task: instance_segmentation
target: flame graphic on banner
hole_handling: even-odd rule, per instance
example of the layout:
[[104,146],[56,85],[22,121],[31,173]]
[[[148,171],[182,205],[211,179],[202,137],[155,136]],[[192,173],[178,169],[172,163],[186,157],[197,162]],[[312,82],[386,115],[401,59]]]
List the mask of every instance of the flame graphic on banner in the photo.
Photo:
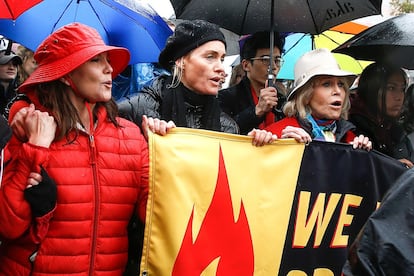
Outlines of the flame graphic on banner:
[[254,254],[251,235],[249,226],[243,203],[241,203],[239,218],[236,222],[234,217],[230,191],[227,174],[220,146],[219,163],[219,168],[216,188],[212,200],[201,225],[199,233],[193,244],[192,231],[194,208],[190,217],[182,244],[173,268],[172,275],[200,275],[214,260],[218,260],[216,275],[253,275],[254,269]]

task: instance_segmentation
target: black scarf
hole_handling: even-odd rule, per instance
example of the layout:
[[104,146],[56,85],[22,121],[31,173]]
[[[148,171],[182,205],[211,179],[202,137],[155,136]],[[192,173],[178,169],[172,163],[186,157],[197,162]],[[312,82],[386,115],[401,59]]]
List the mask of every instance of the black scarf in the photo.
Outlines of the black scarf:
[[172,89],[164,88],[162,92],[161,119],[167,120],[172,120],[179,127],[195,127],[193,126],[189,126],[186,119],[187,112],[192,113],[196,112],[196,110],[202,110],[201,123],[201,128],[216,131],[221,131],[220,116],[221,110],[217,98],[212,95],[204,95],[198,94],[190,90],[181,83],[178,87]]

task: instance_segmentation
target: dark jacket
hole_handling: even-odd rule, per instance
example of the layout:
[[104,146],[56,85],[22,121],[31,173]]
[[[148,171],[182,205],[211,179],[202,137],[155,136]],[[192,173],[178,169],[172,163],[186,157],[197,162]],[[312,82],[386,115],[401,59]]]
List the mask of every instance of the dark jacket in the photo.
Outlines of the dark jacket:
[[[11,137],[12,133],[12,131],[9,125],[7,120],[2,116],[0,116],[0,150],[2,150],[5,146]],[[2,169],[1,167],[0,171],[0,173]],[[1,158],[0,160],[1,162]],[[1,181],[0,183],[1,185]]]
[[359,135],[361,134],[368,137],[372,141],[373,149],[377,150],[396,159],[406,159],[414,162],[414,154],[412,146],[408,138],[406,133],[400,124],[394,119],[383,116],[379,118],[370,111],[363,102],[355,98],[352,102],[352,107],[349,114],[349,121],[353,123],[356,127],[355,133]]
[[8,116],[8,106],[11,100],[15,97],[17,93],[15,92],[17,91],[16,86],[16,80],[12,80],[14,81],[11,81],[8,87],[7,92],[1,84],[0,87],[0,114],[4,116],[7,120]]
[[350,247],[348,258],[343,269],[343,275],[349,276],[382,275],[414,275],[414,247],[412,246],[414,242],[414,238],[413,234],[414,230],[412,204],[414,200],[414,170],[410,169],[400,176],[395,183],[389,183],[392,185],[382,200],[379,207],[367,220],[356,239]]
[[[222,110],[228,114],[236,121],[240,128],[240,134],[247,134],[251,130],[258,127],[264,120],[265,116],[260,117],[256,116],[255,111],[255,107],[256,105],[251,94],[251,89],[250,80],[246,77],[244,77],[239,84],[220,91],[218,95],[219,100]],[[275,112],[275,121],[282,119],[284,116],[282,112]],[[279,91],[278,96],[280,101],[282,101],[283,95]]]
[[[176,88],[167,88],[166,86],[171,83],[171,77],[162,75],[154,79],[154,81],[148,86],[144,87],[142,91],[135,96],[118,102],[119,115],[130,120],[141,126],[142,119],[142,115],[146,115],[149,117],[157,118],[165,120],[171,120],[162,114],[163,102],[165,106],[165,99],[173,92],[181,93],[182,85]],[[192,103],[187,100],[184,100],[184,104],[186,109],[185,114],[186,119],[185,127],[197,129],[207,129],[204,122],[205,118],[205,112],[206,108],[204,104],[199,105]],[[219,131],[237,134],[239,133],[239,128],[236,122],[231,117],[220,110],[216,110],[219,114],[219,121],[220,127]],[[203,96],[209,98],[209,100],[218,105],[216,97],[210,96]],[[171,109],[176,109],[175,103],[173,100],[170,104],[174,105]],[[204,97],[199,95],[196,97]],[[179,126],[176,121],[176,126]]]

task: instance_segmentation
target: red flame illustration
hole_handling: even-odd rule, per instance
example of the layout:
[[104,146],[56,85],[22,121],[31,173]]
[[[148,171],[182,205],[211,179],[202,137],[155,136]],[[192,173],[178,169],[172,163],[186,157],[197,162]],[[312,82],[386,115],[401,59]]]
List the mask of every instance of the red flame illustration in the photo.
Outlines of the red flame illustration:
[[199,276],[213,260],[219,258],[216,275],[253,275],[254,269],[254,254],[250,230],[243,203],[242,201],[238,221],[234,222],[233,209],[229,185],[222,152],[220,147],[218,179],[214,194],[212,200],[201,225],[199,233],[193,244],[192,239],[192,228],[194,208],[190,217],[182,244],[173,268],[172,275],[195,275]]

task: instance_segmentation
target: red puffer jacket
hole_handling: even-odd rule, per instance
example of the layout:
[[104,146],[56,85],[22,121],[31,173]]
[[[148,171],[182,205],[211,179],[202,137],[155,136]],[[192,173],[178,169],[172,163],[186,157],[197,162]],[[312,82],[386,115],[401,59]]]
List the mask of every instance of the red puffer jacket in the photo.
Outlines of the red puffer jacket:
[[[148,189],[148,149],[147,144],[138,127],[131,122],[118,118],[121,127],[117,128],[107,120],[105,108],[101,108],[98,113],[98,123],[93,137],[81,131],[74,142],[68,143],[66,139],[52,143],[49,149],[26,143],[15,148],[16,140],[10,144],[13,159],[6,168],[2,186],[0,190],[0,239],[2,243],[0,249],[0,275],[32,275],[36,276],[67,275],[122,275],[127,261],[128,248],[127,225],[134,211],[138,212],[140,218],[144,220]],[[32,171],[39,171],[39,165],[43,166],[49,175],[57,183],[57,204],[54,210],[40,218],[33,219],[29,204],[24,199],[24,191],[28,175]],[[28,260],[34,252],[38,253],[33,263]]]

